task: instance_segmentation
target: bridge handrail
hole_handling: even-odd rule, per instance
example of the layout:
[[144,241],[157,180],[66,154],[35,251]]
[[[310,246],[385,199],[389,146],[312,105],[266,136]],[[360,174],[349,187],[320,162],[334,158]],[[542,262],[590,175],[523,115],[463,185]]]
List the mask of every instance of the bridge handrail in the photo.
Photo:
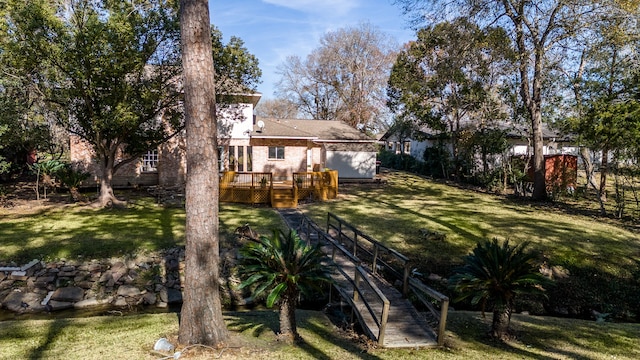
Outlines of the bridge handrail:
[[[307,224],[307,239],[309,239],[309,227],[311,227],[316,231],[318,235],[323,237],[325,241],[332,245],[332,259],[338,272],[350,283],[353,288],[353,294],[351,299],[347,299],[354,310],[355,308],[355,303],[360,298],[378,327],[377,341],[381,345],[383,344],[390,305],[389,301],[376,284],[369,279],[367,271],[360,265],[360,260],[356,257],[329,235],[323,231],[312,221],[307,216],[303,214],[303,225]],[[377,316],[369,301],[365,297],[359,284],[360,280],[365,282],[383,305],[381,315]],[[339,266],[335,262],[336,249],[356,265],[353,278],[350,276]],[[356,311],[358,317],[364,328],[367,328],[361,315]]]
[[[449,298],[443,294],[427,286],[420,281],[414,278],[410,278],[409,281],[410,289],[418,300],[432,313],[435,318],[439,319],[438,324],[437,341],[439,346],[444,346],[444,335],[445,333],[447,316],[448,312]],[[423,293],[440,303],[440,310],[436,309],[431,302],[424,298]]]
[[[332,229],[336,230],[338,234],[338,240],[341,240],[343,237],[349,239],[353,244],[353,254],[357,257],[357,250],[360,248],[372,257],[371,271],[376,274],[378,270],[378,263],[388,269],[396,276],[402,280],[403,286],[402,292],[404,296],[408,296],[409,286],[408,282],[410,270],[409,269],[409,258],[395,250],[394,250],[374,239],[340,217],[328,211],[327,218],[327,233]],[[403,271],[400,273],[394,268],[382,260],[379,256],[380,250],[392,255],[401,262]],[[358,244],[358,237],[365,239],[373,246],[373,254]],[[352,231],[354,235],[353,239],[343,232],[342,225]],[[334,225],[330,219],[334,219],[338,222],[338,226]]]
[[[439,346],[443,346],[449,302],[449,298],[437,291],[427,286],[417,279],[410,276],[409,271],[409,259],[402,254],[382,244],[368,235],[363,233],[353,225],[336,215],[328,212],[327,219],[327,233],[330,229],[334,229],[338,234],[338,240],[345,237],[353,243],[354,252],[360,249],[368,253],[373,258],[371,267],[374,274],[376,273],[379,263],[386,267],[394,275],[403,280],[403,296],[408,296],[410,291],[438,320],[437,341]],[[378,255],[380,249],[394,256],[403,263],[403,274],[401,274],[390,265],[384,262]],[[365,239],[373,245],[373,254],[364,247],[358,245],[358,237]],[[343,232],[343,226],[353,232],[355,239],[351,239],[348,235]],[[439,311],[434,305],[425,295],[439,304]],[[333,219],[338,222],[337,226],[330,221]]]

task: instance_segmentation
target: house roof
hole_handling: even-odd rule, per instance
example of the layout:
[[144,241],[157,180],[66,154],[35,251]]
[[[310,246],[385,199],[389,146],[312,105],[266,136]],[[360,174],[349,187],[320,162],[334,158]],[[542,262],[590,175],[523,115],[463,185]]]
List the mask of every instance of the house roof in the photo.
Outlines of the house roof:
[[[348,125],[342,121],[324,120],[290,119],[280,119],[257,117],[250,137],[259,138],[275,138],[298,139],[308,139],[317,142],[347,142],[351,143],[364,142],[374,142],[375,140]],[[263,127],[258,126],[264,123]]]

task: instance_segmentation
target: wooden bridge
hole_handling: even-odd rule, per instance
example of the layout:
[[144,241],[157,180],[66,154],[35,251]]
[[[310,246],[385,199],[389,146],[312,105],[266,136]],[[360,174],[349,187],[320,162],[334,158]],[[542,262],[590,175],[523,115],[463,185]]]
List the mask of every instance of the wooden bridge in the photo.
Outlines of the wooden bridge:
[[[333,214],[328,213],[326,230],[322,229],[305,215],[296,210],[281,210],[281,213],[291,228],[296,229],[302,238],[312,242],[318,242],[333,261],[335,267],[333,288],[350,306],[366,334],[384,348],[415,348],[438,347],[443,345],[449,299],[411,276],[407,257],[387,247]],[[417,305],[412,303],[409,298],[416,299]],[[392,279],[393,284],[386,279]]]

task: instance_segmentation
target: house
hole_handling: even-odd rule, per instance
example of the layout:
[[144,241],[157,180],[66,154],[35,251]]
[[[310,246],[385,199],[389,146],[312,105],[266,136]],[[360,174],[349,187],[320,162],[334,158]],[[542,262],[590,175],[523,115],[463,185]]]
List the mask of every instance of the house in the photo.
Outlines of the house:
[[[380,140],[386,150],[391,151],[397,154],[403,153],[411,156],[419,160],[423,160],[423,156],[426,148],[436,146],[442,138],[440,134],[427,126],[424,126],[419,129],[417,134],[400,138],[396,132],[392,129],[383,135]],[[502,130],[506,132],[507,141],[510,143],[509,154],[513,156],[524,156],[533,154],[533,147],[529,136],[530,130],[528,126],[506,122],[498,122],[489,127],[491,129]],[[564,154],[569,154],[578,155],[578,149],[573,142],[572,138],[553,130],[545,123],[543,123],[543,155]],[[469,121],[463,121],[460,126],[461,130],[477,130],[477,125]],[[450,147],[447,143],[447,147],[451,153]]]
[[[260,93],[254,94],[233,94],[220,96],[218,100],[218,140],[219,158],[217,166],[220,171],[255,172],[271,172],[275,180],[292,179],[293,172],[319,171],[326,168],[337,170],[340,180],[357,179],[372,179],[375,174],[375,164],[377,149],[377,141],[340,121],[258,118],[254,116],[254,109],[261,97]],[[164,187],[184,186],[186,179],[185,136],[183,132],[141,157],[139,161],[132,162],[119,169],[114,175],[112,183],[114,187],[157,185]],[[78,138],[72,137],[70,143],[71,160],[93,175],[93,182],[98,180],[91,147]]]

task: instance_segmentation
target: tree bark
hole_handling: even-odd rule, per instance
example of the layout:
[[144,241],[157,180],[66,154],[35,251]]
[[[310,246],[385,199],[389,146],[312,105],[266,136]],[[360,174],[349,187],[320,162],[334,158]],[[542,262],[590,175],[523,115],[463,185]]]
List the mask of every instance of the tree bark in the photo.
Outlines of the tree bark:
[[295,312],[296,306],[295,302],[298,295],[288,292],[282,298],[279,308],[279,317],[280,329],[279,338],[284,341],[291,343],[295,341],[298,337]]
[[214,71],[211,45],[208,0],[181,0],[181,34],[187,142],[186,228],[185,282],[179,332],[179,343],[184,344],[202,344],[217,347],[221,347],[228,338],[228,332],[223,318],[219,292],[219,253],[218,190],[219,184],[217,164],[217,134],[216,129]]
[[498,307],[493,310],[493,314],[491,330],[491,336],[496,339],[502,340],[506,340],[509,336],[509,331],[511,311],[507,305],[506,307]]
[[113,191],[112,183],[114,171],[115,153],[115,149],[113,152],[114,156],[109,156],[105,155],[101,163],[101,169],[102,173],[100,179],[100,190],[98,198],[94,205],[98,207],[105,207],[112,206],[121,207],[126,205],[126,202],[117,199]]

